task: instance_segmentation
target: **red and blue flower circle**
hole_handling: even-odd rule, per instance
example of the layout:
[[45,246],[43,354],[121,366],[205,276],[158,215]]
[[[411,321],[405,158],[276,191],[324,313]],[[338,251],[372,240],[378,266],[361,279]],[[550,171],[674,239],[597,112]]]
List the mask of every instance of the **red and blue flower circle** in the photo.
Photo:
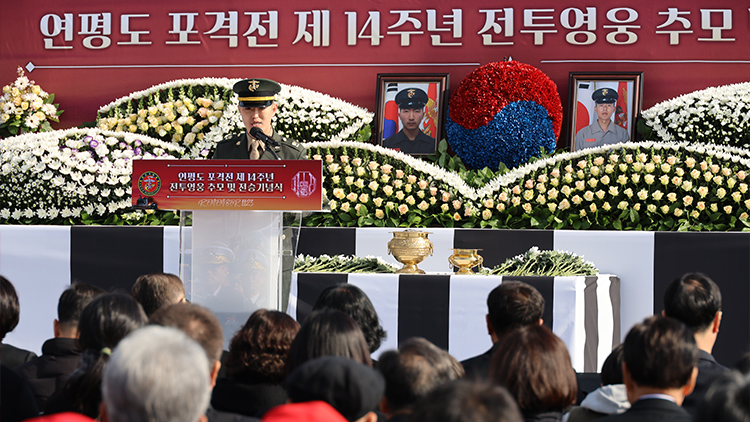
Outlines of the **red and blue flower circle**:
[[554,150],[562,125],[562,107],[556,85],[540,70],[530,65],[512,61],[491,63],[477,69],[465,77],[451,97],[446,125],[447,140],[451,147],[467,166],[473,168],[497,168],[500,162],[511,168],[525,163],[533,156],[539,156],[542,148],[548,152]]

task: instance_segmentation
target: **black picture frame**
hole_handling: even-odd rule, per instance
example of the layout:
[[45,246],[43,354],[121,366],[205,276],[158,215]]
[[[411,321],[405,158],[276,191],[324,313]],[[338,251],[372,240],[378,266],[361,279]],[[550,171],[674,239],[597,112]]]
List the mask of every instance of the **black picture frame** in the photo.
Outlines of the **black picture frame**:
[[626,121],[626,128],[630,135],[630,140],[636,139],[636,117],[641,113],[644,72],[569,72],[568,96],[569,102],[567,118],[567,132],[571,151],[575,151],[576,147],[575,139],[577,132],[583,128],[582,123],[585,113],[590,113],[588,125],[596,121],[589,109],[582,110],[580,105],[586,102],[594,103],[590,96],[592,92],[601,87],[617,88],[618,94],[622,99],[622,86],[626,89],[627,109],[623,110],[624,114],[618,113],[619,109],[615,111],[615,124],[623,126],[620,122]]
[[[429,151],[410,152],[405,150],[401,152],[412,155],[434,155],[439,141],[443,138],[444,116],[449,93],[449,73],[421,73],[417,74],[407,73],[383,73],[377,75],[376,103],[377,141],[378,145],[389,147],[383,143],[391,136],[399,132],[401,125],[401,121],[398,117],[398,107],[395,102],[395,96],[401,91],[416,88],[420,89],[427,93],[430,100],[425,106],[425,113],[419,127],[422,132],[435,140],[434,147]],[[394,106],[396,115],[394,120]]]

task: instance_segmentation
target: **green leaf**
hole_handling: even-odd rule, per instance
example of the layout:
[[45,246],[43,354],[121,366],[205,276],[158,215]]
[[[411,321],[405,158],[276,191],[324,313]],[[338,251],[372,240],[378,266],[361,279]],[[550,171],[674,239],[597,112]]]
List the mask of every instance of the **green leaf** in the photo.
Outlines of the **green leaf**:
[[629,208],[629,214],[630,221],[634,223],[638,221],[639,220],[639,216],[637,211],[635,209],[631,208]]

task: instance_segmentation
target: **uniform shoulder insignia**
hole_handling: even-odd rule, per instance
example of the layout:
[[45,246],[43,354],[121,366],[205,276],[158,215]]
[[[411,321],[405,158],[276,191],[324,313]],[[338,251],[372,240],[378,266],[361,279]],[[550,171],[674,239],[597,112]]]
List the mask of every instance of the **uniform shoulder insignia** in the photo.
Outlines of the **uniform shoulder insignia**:
[[222,140],[218,142],[219,144],[228,142],[235,141],[239,139],[241,135],[237,134],[235,134]]

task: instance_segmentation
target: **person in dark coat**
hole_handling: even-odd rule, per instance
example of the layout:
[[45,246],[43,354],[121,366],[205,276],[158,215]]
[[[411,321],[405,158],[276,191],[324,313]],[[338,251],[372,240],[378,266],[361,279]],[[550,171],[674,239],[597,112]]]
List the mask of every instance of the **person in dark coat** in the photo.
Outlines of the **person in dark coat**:
[[623,377],[631,407],[626,412],[600,419],[601,422],[692,422],[692,417],[681,405],[684,399],[693,390],[697,373],[698,349],[690,329],[675,319],[655,315],[634,326],[626,336],[623,352]]
[[695,416],[698,407],[710,386],[717,377],[729,371],[729,369],[718,363],[711,354],[718,335],[722,317],[722,299],[720,290],[717,284],[703,273],[688,273],[670,283],[665,291],[663,315],[677,319],[686,325],[692,330],[699,351],[698,374],[695,387],[692,393],[684,399],[682,406]]
[[32,392],[26,380],[24,379],[14,371],[4,365],[0,365],[0,419],[4,422],[20,422],[27,419],[38,416],[39,412]]
[[36,353],[3,343],[6,335],[14,329],[18,325],[20,317],[20,303],[15,288],[7,278],[0,276],[0,363],[10,368],[14,368],[37,357]]
[[315,311],[327,308],[340,310],[348,315],[355,321],[362,331],[369,347],[370,353],[374,353],[380,346],[382,342],[386,337],[386,332],[380,323],[378,315],[369,297],[358,287],[352,284],[346,283],[342,283],[327,287],[321,292],[313,305],[313,311]]
[[467,359],[461,362],[467,378],[477,380],[487,380],[489,376],[490,365],[494,354],[498,346],[498,341],[501,336],[517,328],[529,325],[541,325],[545,302],[538,290],[526,283],[518,281],[506,281],[491,291],[487,299],[488,314],[486,316],[487,329],[493,343],[493,347],[481,355]]
[[414,412],[410,418],[410,422],[522,422],[523,418],[515,401],[505,388],[489,383],[459,379],[439,386],[416,404]]
[[[223,329],[216,315],[210,310],[202,306],[191,303],[176,303],[161,308],[152,314],[149,320],[149,324],[175,328],[180,330],[201,345],[208,359],[208,369],[210,387],[214,389],[222,366],[221,362],[223,341]],[[248,422],[257,421],[260,419],[236,413],[219,410],[213,407],[209,402],[205,414],[209,422]]]
[[46,340],[42,347],[42,356],[32,360],[16,368],[17,372],[27,380],[33,392],[38,408],[44,410],[47,401],[67,380],[70,375],[78,366],[82,350],[80,348],[78,342],[78,324],[83,310],[94,298],[106,292],[102,288],[81,283],[74,283],[62,293],[59,299],[57,308],[58,318],[54,320],[54,338]]
[[458,361],[446,351],[441,349],[422,337],[414,337],[401,344],[398,350],[389,350],[382,354],[377,367],[385,379],[385,392],[383,398],[380,402],[380,409],[387,417],[389,422],[407,422],[417,402],[439,387],[464,375],[463,369]]
[[533,324],[509,332],[501,338],[491,366],[490,380],[506,388],[516,400],[526,422],[556,422],[562,419],[563,411],[575,402],[577,393],[577,383],[575,371],[572,367],[568,351],[563,341],[545,326]]
[[219,378],[213,390],[211,404],[217,410],[242,414],[248,416],[260,416],[268,409],[286,402],[288,398],[284,387],[286,359],[293,340],[299,330],[299,324],[288,315],[281,312],[262,309],[253,313],[242,328],[232,339],[227,360],[227,378]]
[[141,306],[131,296],[118,293],[108,293],[100,296],[90,302],[83,310],[78,326],[80,346],[83,350],[78,367],[70,376],[68,380],[48,401],[45,408],[45,415],[70,411],[80,413],[95,419],[100,416],[101,392],[101,378],[110,356],[117,345],[126,335],[147,323],[147,318]]

